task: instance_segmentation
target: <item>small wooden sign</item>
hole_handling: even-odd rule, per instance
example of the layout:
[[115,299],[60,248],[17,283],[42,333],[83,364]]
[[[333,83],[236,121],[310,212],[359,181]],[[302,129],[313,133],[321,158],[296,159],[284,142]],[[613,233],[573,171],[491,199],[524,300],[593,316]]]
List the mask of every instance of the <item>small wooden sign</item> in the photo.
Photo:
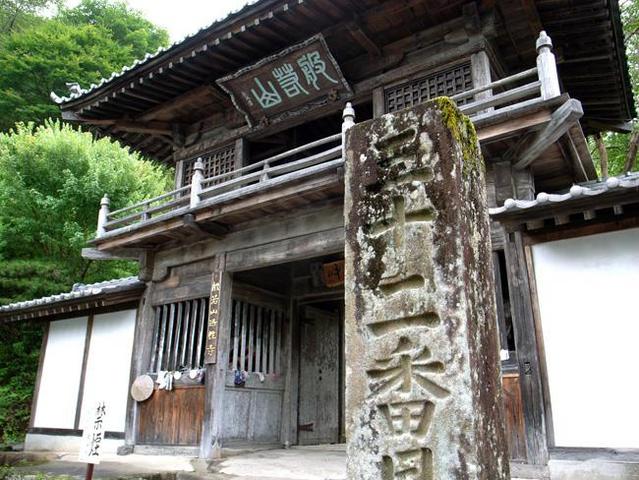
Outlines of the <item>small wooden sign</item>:
[[101,401],[95,405],[92,411],[88,422],[84,428],[79,455],[79,461],[91,464],[100,464],[101,447],[105,434],[105,425],[106,407],[105,402]]
[[323,264],[323,269],[322,273],[324,284],[328,287],[335,287],[340,286],[344,284],[344,260],[340,260],[334,262]]
[[206,334],[205,355],[204,364],[213,364],[217,363],[217,342],[220,296],[220,287],[222,272],[214,272],[212,276],[212,282],[210,294],[209,304],[208,321]]
[[236,108],[244,114],[249,125],[272,123],[337,100],[344,100],[352,97],[352,90],[342,74],[338,64],[330,52],[321,34],[320,34],[242,69],[235,73],[217,80],[218,85],[230,95]]

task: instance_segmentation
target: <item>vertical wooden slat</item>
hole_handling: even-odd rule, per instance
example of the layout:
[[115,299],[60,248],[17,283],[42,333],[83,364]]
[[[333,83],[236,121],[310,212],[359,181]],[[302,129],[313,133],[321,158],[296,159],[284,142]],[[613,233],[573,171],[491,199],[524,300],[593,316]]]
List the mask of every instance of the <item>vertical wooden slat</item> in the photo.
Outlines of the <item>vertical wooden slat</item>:
[[240,360],[240,370],[244,371],[246,368],[246,351],[247,347],[246,343],[247,337],[247,329],[249,304],[242,302],[242,316],[241,337]]
[[172,363],[171,370],[177,370],[178,366],[178,362],[180,351],[182,332],[183,315],[184,307],[184,302],[179,302],[176,307],[175,328],[175,334],[172,352]]
[[274,355],[275,351],[275,337],[276,333],[275,328],[275,321],[276,311],[274,310],[271,314],[270,322],[269,335],[269,366],[268,373],[274,373],[275,365],[275,361],[274,363],[275,357]]
[[168,323],[167,330],[165,357],[166,361],[164,370],[171,370],[172,353],[175,323],[175,304],[173,303],[169,305]]
[[284,316],[282,311],[278,310],[277,313],[277,320],[275,332],[276,338],[275,366],[275,372],[281,375],[282,371],[281,365],[282,351],[282,342],[283,330]]
[[181,348],[179,365],[183,367],[187,367],[187,353],[188,347],[191,331],[190,319],[191,311],[191,305],[192,301],[186,301],[184,307],[183,333],[182,336],[182,346]]
[[161,307],[155,307],[153,341],[152,354],[150,364],[150,371],[157,371],[156,365],[158,354],[158,350],[160,341],[161,313]]
[[196,347],[196,353],[194,365],[195,368],[199,368],[204,365],[203,360],[203,355],[204,333],[206,329],[207,313],[208,310],[205,299],[199,299],[199,312],[198,333]]
[[267,373],[268,369],[268,336],[269,332],[268,328],[269,324],[269,319],[272,311],[264,309],[263,315],[262,334],[262,358],[261,369],[262,373]]
[[254,368],[254,363],[253,358],[255,350],[254,346],[255,326],[255,305],[250,304],[249,319],[248,342],[248,346],[247,353],[248,351],[247,371],[252,372]]
[[255,366],[255,372],[262,372],[264,365],[261,360],[263,335],[262,334],[262,318],[264,307],[258,307],[257,310],[256,338]]
[[156,308],[161,309],[161,318],[160,337],[158,345],[158,358],[157,363],[154,368],[156,372],[162,369],[162,365],[164,358],[164,354],[166,339],[166,334],[168,318],[168,306],[164,305]]
[[195,357],[196,344],[197,340],[198,324],[198,306],[199,300],[195,299],[191,301],[191,326],[189,347],[187,355],[188,355],[188,364],[189,368],[193,368],[196,364]]
[[235,370],[238,368],[238,364],[239,354],[238,350],[239,346],[240,320],[240,302],[236,300],[234,303],[234,318],[233,341],[233,346],[232,369]]

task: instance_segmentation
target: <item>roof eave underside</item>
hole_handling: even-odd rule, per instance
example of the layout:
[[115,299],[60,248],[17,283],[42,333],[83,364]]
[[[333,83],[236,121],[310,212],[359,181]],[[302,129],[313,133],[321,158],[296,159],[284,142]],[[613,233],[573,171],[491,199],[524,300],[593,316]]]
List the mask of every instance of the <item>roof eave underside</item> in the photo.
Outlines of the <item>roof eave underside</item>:
[[[348,18],[364,12],[349,12],[349,5],[355,5],[349,0],[260,0],[172,46],[161,53],[123,72],[100,86],[61,104],[62,111],[75,113],[88,120],[127,115],[132,117],[202,85],[213,85],[216,79],[320,31],[330,30],[330,26],[340,22],[328,15],[321,5],[328,3]],[[615,107],[588,106],[588,100],[596,104],[599,95],[584,93],[578,81],[566,81],[566,91],[585,104],[586,120],[592,117],[621,123],[633,118],[635,114],[617,0],[592,0],[588,2],[598,8],[603,22],[610,26],[601,47],[611,53],[610,68],[603,84],[612,85]],[[172,146],[170,139],[157,134],[152,142],[146,134],[115,132],[100,126],[100,133],[110,135],[159,160],[167,161],[171,158]],[[545,12],[542,5],[549,2],[542,0],[537,2],[542,24],[563,21],[549,8]],[[556,36],[555,43],[559,51],[565,53],[567,41],[547,28]],[[531,56],[527,53],[524,63],[534,62],[534,42],[526,41],[533,47]],[[269,49],[262,48],[261,38],[269,39]],[[592,25],[591,18],[576,20],[586,25]],[[325,20],[310,23],[315,30],[308,30],[309,21],[315,18]],[[580,44],[575,43],[571,47],[573,57]],[[573,2],[566,0],[560,4],[570,6]],[[589,53],[582,48],[577,54],[584,55]],[[451,2],[446,8],[454,8],[457,2]],[[423,5],[430,5],[429,0],[424,0]],[[574,29],[581,26],[573,22]],[[285,35],[281,33],[286,26]],[[174,90],[167,90],[167,85]]]

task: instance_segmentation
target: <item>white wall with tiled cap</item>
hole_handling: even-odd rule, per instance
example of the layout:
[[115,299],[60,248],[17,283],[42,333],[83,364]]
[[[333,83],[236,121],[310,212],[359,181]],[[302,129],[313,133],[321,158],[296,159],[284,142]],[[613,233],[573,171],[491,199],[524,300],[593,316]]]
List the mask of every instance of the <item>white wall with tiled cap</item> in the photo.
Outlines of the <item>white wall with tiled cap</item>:
[[635,300],[639,283],[639,229],[631,229],[537,244],[532,247],[540,314],[548,372],[548,378],[556,447],[639,448],[639,410],[636,403],[639,398],[639,382],[636,368],[639,363],[639,320]]

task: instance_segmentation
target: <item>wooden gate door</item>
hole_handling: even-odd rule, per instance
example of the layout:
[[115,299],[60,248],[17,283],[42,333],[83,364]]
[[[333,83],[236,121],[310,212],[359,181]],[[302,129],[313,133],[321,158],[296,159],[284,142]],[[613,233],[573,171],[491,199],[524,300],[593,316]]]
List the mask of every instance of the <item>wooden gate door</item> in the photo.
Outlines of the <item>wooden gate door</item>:
[[309,445],[327,443],[337,443],[339,439],[339,347],[339,317],[337,313],[329,312],[306,306],[302,311],[300,334],[300,367],[298,441],[300,445]]

